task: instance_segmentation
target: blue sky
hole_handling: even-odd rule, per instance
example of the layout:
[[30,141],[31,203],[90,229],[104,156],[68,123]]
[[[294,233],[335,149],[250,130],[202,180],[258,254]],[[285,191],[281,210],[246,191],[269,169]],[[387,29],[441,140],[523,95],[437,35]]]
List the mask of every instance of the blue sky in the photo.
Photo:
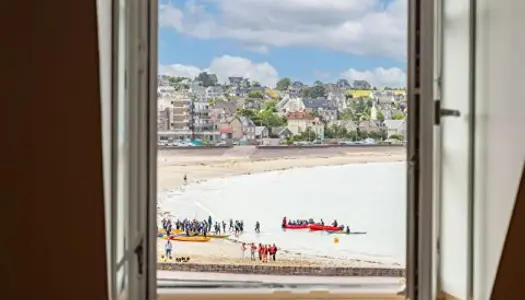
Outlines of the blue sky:
[[316,80],[333,81],[339,78],[368,80],[379,86],[404,86],[406,65],[405,51],[406,43],[406,0],[187,0],[160,0],[159,13],[159,72],[179,76],[192,76],[201,71],[216,73],[222,81],[228,76],[245,76],[272,86],[279,78],[287,77],[309,83]]

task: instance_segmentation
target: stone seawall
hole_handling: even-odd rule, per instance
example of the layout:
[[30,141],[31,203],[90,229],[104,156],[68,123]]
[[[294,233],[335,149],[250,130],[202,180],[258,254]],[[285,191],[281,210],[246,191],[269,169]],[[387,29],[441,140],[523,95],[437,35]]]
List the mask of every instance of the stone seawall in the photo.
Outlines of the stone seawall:
[[214,157],[222,156],[226,154],[230,157],[235,155],[242,156],[246,153],[250,153],[249,157],[256,158],[272,158],[293,157],[316,156],[330,157],[335,156],[344,156],[353,153],[405,153],[405,147],[401,146],[386,146],[364,145],[355,147],[349,146],[340,146],[336,145],[332,147],[274,147],[258,148],[255,146],[236,146],[232,148],[228,148],[210,147],[206,148],[194,147],[190,149],[175,147],[167,149],[161,148],[158,152],[160,156],[201,156]]
[[251,274],[274,275],[287,275],[310,276],[333,276],[344,277],[357,276],[380,277],[405,277],[405,269],[401,268],[372,268],[361,267],[357,268],[339,267],[320,267],[298,266],[283,266],[255,264],[256,265],[247,264],[243,265],[239,264],[210,264],[188,263],[157,263],[157,270],[170,271],[193,272],[225,273],[236,274]]

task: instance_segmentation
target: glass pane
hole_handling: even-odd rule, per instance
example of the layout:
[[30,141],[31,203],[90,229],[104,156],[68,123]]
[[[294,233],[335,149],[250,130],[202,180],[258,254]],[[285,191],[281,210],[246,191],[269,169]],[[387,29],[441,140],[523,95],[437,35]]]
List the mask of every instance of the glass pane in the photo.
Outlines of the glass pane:
[[119,1],[119,17],[118,40],[118,68],[117,66],[118,74],[117,87],[118,91],[117,98],[117,145],[118,149],[117,158],[117,183],[116,228],[117,232],[116,237],[117,244],[116,251],[116,263],[123,258],[126,248],[127,212],[127,195],[129,186],[128,175],[128,140],[129,142],[128,131],[129,124],[128,115],[127,95],[126,80],[127,47],[126,30],[126,11],[125,0]]
[[[243,1],[240,6],[231,1],[160,1],[159,59],[157,120],[158,138],[157,186],[158,194],[158,267],[163,270],[157,277],[178,278],[200,282],[215,280],[241,281],[296,282],[326,284],[326,278],[311,275],[339,276],[331,283],[373,283],[379,275],[396,292],[406,269],[406,118],[407,114],[405,49],[406,41],[406,1],[387,1],[381,5],[369,0],[367,5],[354,5],[352,1]],[[289,276],[290,272],[310,278]],[[360,65],[362,69],[354,69],[351,64]],[[192,272],[182,274],[168,271]],[[221,273],[220,277],[208,273]]]

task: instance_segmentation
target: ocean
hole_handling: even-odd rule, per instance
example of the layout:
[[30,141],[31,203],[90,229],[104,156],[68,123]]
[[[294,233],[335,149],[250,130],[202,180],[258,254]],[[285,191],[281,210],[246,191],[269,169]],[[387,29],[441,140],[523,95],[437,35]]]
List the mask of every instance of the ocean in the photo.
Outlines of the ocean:
[[[159,194],[159,201],[165,210],[173,211],[176,218],[196,218],[202,220],[211,215],[214,221],[243,220],[245,224],[245,232],[239,239],[249,242],[275,243],[279,248],[304,255],[348,259],[357,259],[405,265],[406,237],[406,163],[376,163],[329,166],[269,172],[226,178],[214,179],[186,186],[183,190],[173,190]],[[310,232],[306,230],[283,230],[280,225],[284,216],[290,219],[305,218],[323,219],[327,225],[335,219],[341,224],[349,225],[352,231],[367,231],[366,235],[337,235],[320,232]],[[261,234],[255,233],[254,226],[256,221],[261,222]],[[339,237],[339,243],[334,243],[335,236]]]

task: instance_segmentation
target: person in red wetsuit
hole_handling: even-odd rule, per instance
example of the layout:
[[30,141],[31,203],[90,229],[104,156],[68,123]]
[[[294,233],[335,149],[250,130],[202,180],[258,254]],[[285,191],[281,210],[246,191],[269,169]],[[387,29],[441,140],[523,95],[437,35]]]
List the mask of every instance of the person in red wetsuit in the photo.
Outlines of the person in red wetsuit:
[[262,261],[263,255],[263,247],[261,243],[259,243],[258,248],[259,260]]
[[276,256],[277,248],[275,244],[275,242],[270,248],[270,254],[272,258],[273,261],[276,261]]

